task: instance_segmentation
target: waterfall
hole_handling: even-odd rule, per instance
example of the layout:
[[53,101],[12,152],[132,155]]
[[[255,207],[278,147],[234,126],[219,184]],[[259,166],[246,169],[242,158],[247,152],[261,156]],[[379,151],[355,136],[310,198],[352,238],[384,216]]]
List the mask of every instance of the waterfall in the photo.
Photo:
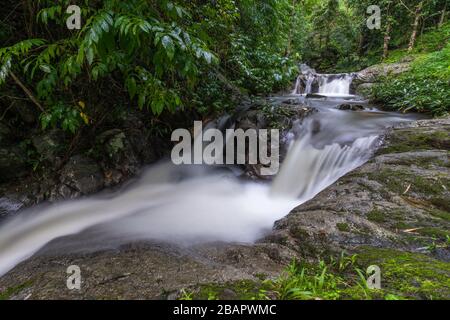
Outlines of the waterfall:
[[[84,246],[86,250],[109,248],[138,240],[156,240],[183,245],[189,245],[214,241],[251,243],[260,238],[272,228],[274,222],[287,214],[299,202],[294,198],[290,199],[270,197],[269,186],[256,183],[244,183],[233,176],[222,174],[199,167],[177,167],[169,163],[163,163],[148,170],[134,186],[108,198],[96,196],[62,203],[48,207],[43,207],[24,212],[1,226],[0,231],[0,277],[18,263],[28,258],[50,241],[66,236],[77,234],[85,230],[89,231],[93,238],[87,244],[80,240],[76,247]],[[60,252],[68,252],[65,246],[74,248],[68,238],[63,246],[59,248]]]
[[326,96],[346,96],[350,95],[350,89],[353,78],[353,74],[338,74],[334,75],[328,74],[319,74],[313,69],[303,64],[300,67],[300,74],[297,78],[294,89],[291,94],[295,95],[302,94],[308,94],[317,93]]
[[296,80],[296,81],[293,91],[290,93],[293,95],[301,94],[301,90],[302,80],[301,76],[298,76]]
[[[378,140],[379,134],[389,125],[407,120],[398,114],[341,111],[335,108],[340,102],[314,100],[315,105],[322,104],[317,113],[300,124],[287,135],[292,139],[280,171],[271,185],[252,182],[244,182],[228,172],[197,166],[178,167],[168,162],[153,166],[146,171],[137,182],[113,195],[106,196],[95,196],[27,210],[16,215],[0,225],[0,276],[7,272],[20,262],[30,257],[49,243],[54,246],[58,242],[58,249],[65,253],[75,250],[91,250],[113,247],[139,240],[153,240],[185,245],[217,241],[251,243],[259,239],[270,231],[275,221],[281,219],[297,206],[312,198],[344,175],[367,161]],[[338,95],[348,94],[352,75],[321,75],[303,67],[303,73],[298,79],[295,89],[304,88],[309,94],[316,86],[322,94]],[[229,126],[230,118],[225,118],[218,127]],[[0,199],[0,209],[4,201]]]
[[344,74],[342,75],[319,75],[319,94],[326,95],[340,96],[341,95],[350,95],[350,88],[353,78],[353,76],[349,74]]
[[294,197],[298,197],[303,202],[308,201],[321,191],[329,186],[342,176],[358,167],[368,160],[371,151],[378,140],[378,136],[373,136],[357,138],[354,142],[349,145],[341,145],[337,143],[333,143],[320,148],[314,147],[312,127],[301,138],[295,141],[291,147],[280,171],[273,183],[271,192],[273,196]]

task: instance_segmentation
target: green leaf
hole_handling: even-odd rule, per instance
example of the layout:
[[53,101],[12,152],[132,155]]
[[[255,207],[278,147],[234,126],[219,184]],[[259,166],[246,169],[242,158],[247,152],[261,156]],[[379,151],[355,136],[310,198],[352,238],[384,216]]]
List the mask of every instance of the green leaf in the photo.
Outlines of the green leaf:
[[139,109],[143,109],[144,106],[146,101],[146,95],[145,93],[141,93],[138,98],[138,105]]
[[175,47],[171,37],[167,36],[162,37],[161,42],[163,46],[166,50],[166,53],[170,61],[171,60],[174,58],[175,51]]
[[52,71],[50,66],[48,65],[43,64],[38,67],[44,72],[47,73],[51,73]]

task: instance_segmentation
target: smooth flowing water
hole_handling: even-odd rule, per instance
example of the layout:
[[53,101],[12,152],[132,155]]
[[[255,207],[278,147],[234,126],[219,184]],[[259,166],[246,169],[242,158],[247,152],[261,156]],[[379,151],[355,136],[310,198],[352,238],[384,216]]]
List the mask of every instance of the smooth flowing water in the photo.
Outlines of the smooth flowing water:
[[307,99],[301,94],[275,98],[274,103],[291,97],[318,109],[317,113],[294,127],[289,135],[289,150],[279,173],[272,183],[247,182],[237,178],[231,171],[200,167],[177,167],[168,162],[153,166],[146,171],[137,182],[117,193],[35,208],[22,212],[0,226],[0,276],[20,262],[28,258],[55,239],[59,239],[57,247],[65,252],[106,248],[139,240],[153,240],[185,245],[216,241],[252,243],[270,231],[275,221],[285,216],[296,206],[312,198],[339,178],[367,161],[379,142],[379,135],[390,125],[411,119],[403,115],[383,112],[373,109],[358,112],[337,110],[337,106],[343,103],[361,103],[358,98],[350,95],[351,76],[311,75],[320,83],[319,92],[333,96],[346,96],[350,98]]

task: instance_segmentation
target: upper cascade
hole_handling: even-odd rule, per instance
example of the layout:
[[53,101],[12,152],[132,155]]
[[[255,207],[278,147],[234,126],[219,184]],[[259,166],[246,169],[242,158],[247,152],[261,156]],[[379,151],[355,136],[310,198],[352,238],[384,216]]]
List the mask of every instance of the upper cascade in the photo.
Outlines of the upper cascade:
[[318,74],[316,71],[305,64],[301,64],[299,67],[300,71],[300,75],[298,77],[294,88],[291,94],[311,94],[315,93],[327,96],[346,96],[351,95],[351,85],[354,78],[354,74]]

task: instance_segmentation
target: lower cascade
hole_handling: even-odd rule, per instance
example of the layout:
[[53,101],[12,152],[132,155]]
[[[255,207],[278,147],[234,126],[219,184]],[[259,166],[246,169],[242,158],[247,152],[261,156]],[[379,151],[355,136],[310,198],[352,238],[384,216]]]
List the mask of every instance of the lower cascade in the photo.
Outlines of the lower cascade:
[[153,240],[185,245],[189,245],[214,241],[251,243],[262,237],[270,231],[275,221],[287,215],[293,208],[309,200],[344,175],[366,162],[378,144],[380,135],[387,126],[406,120],[406,116],[369,109],[359,112],[344,111],[335,108],[347,100],[338,99],[340,95],[349,95],[352,75],[320,75],[304,66],[293,94],[318,93],[325,96],[336,96],[326,100],[306,98],[303,102],[317,109],[316,113],[303,122],[290,136],[288,151],[279,173],[271,183],[264,184],[240,180],[231,173],[200,166],[176,166],[169,162],[161,163],[150,168],[131,186],[114,194],[93,196],[88,198],[25,210],[0,226],[0,275],[4,274],[20,263],[48,245],[53,249],[67,252],[105,249],[140,240]]

